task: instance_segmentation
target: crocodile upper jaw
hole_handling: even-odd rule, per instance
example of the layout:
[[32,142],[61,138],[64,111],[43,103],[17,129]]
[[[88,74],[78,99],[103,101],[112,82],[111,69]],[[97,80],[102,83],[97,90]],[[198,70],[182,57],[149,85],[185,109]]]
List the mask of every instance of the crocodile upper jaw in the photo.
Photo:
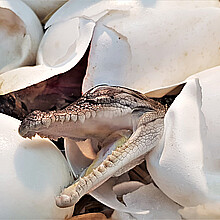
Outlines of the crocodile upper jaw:
[[101,86],[93,89],[85,94],[78,100],[69,106],[62,110],[47,112],[35,111],[30,114],[24,119],[19,128],[19,132],[21,136],[30,138],[38,134],[42,137],[48,137],[52,139],[56,139],[59,137],[65,137],[83,139],[93,137],[93,138],[102,139],[117,130],[126,129],[132,130],[136,125],[141,115],[147,111],[154,111],[161,107],[158,103],[151,100],[139,93],[135,91],[124,88],[118,87]]
[[[75,139],[82,139],[95,138],[99,141],[101,141],[113,132],[118,130],[125,129],[132,130],[133,127],[131,114],[126,114],[122,116],[113,116],[112,118],[109,112],[109,117],[105,116],[101,117],[102,113],[98,112],[96,113],[99,115],[93,118],[86,119],[83,121],[77,120],[79,121],[66,121],[62,122],[58,121],[52,124],[48,127],[46,126],[42,126],[38,128],[36,127],[38,126],[28,127],[28,132],[24,131],[27,130],[21,126],[19,133],[24,137],[30,137],[30,138],[36,134],[40,135],[42,137],[48,137],[52,139],[56,139],[60,137],[65,137]],[[24,127],[27,126],[23,124]]]

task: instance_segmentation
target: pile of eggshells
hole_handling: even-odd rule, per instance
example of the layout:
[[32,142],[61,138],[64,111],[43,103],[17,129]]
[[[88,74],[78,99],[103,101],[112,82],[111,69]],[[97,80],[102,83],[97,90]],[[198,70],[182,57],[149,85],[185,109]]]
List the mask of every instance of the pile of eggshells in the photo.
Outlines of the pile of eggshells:
[[[5,0],[0,2],[0,57],[0,96],[5,94],[22,89],[69,70],[77,64],[90,45],[90,51],[86,75],[83,82],[83,92],[98,84],[121,85],[137,90],[151,97],[161,97],[167,94],[178,94],[165,117],[164,133],[159,144],[146,157],[148,171],[158,187],[151,184],[147,185],[131,181],[126,176],[123,181],[111,179],[90,194],[101,202],[115,209],[111,219],[167,219],[220,218],[220,113],[220,12],[220,4],[218,0],[201,1],[197,0],[186,1],[182,0],[130,0],[126,1],[98,0],[89,1],[69,0],[37,0]],[[48,140],[37,137],[32,140],[24,139],[17,134],[20,121],[0,113],[0,192],[1,196],[0,219],[63,219],[71,217],[74,207],[62,209],[55,206],[55,198],[65,186],[69,185],[73,180],[67,161],[53,143]],[[116,199],[116,195],[123,196],[124,205]],[[77,162],[72,161],[72,170],[77,169]],[[44,32],[42,24],[46,21]]]

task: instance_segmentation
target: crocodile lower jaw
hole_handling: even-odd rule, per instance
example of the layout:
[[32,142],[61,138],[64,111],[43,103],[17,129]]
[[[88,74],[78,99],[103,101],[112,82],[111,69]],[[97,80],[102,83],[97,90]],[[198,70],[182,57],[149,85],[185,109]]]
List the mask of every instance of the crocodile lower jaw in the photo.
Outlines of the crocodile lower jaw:
[[139,126],[136,131],[125,143],[117,147],[96,167],[92,168],[90,172],[84,176],[78,179],[74,184],[67,188],[63,190],[60,196],[56,197],[56,205],[63,208],[71,206],[77,203],[80,198],[87,193],[88,193],[95,189],[108,179],[113,176],[118,176],[129,170],[139,164],[143,161],[146,154],[154,147],[158,144],[161,137],[163,133],[163,118],[159,118],[147,123],[147,128],[145,123]]

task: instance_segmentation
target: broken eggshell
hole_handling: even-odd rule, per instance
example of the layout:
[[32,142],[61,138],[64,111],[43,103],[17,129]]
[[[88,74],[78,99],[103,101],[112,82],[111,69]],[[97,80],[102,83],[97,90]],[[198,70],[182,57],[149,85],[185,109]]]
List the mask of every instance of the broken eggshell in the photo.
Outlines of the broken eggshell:
[[36,13],[40,20],[42,20],[48,15],[53,12],[60,7],[66,2],[69,0],[39,0],[35,1],[31,0],[21,0],[24,2]]
[[33,138],[33,140],[23,139],[18,133],[18,128],[21,121],[0,113],[0,178],[1,176],[0,187],[1,200],[0,207],[0,219],[64,219],[72,216],[73,210],[73,206],[62,210],[56,206],[55,197],[60,193],[62,189],[70,184],[73,180],[67,162],[61,153],[51,141],[39,138]]
[[[70,0],[54,13],[45,26],[47,30],[40,45],[37,58],[38,66],[20,68],[4,73],[0,76],[0,94],[3,95],[32,85],[40,82],[58,74],[63,73],[75,66],[85,53],[92,39],[95,39],[90,55],[90,64],[84,84],[84,91],[95,84],[104,83],[113,83],[111,78],[116,76],[113,72],[120,73],[128,69],[128,77],[130,73],[129,67],[123,66],[122,63],[127,66],[127,61],[131,55],[134,59],[133,73],[138,68],[136,75],[142,77],[139,71],[145,71],[147,66],[149,71],[153,70],[149,76],[152,82],[150,88],[154,89],[161,85],[154,82],[162,73],[166,79],[162,84],[165,86],[170,82],[182,80],[183,67],[188,65],[187,74],[191,74],[216,64],[216,60],[219,60],[219,54],[213,48],[213,44],[218,48],[219,31],[217,27],[219,19],[217,15],[219,10],[209,9],[204,9],[211,16],[206,19],[206,12],[202,14],[196,10],[194,17],[184,11],[178,16],[182,19],[176,19],[174,14],[165,19],[165,22],[160,22],[163,18],[164,14],[160,15],[160,10],[152,13],[148,7],[164,8],[163,1],[102,1],[98,0],[90,1],[84,1]],[[107,40],[100,39],[98,49],[100,50],[106,47],[113,47],[107,52],[106,61],[108,59],[110,64],[106,63],[112,71],[108,74],[108,69],[103,68],[102,64],[94,62],[96,60],[98,61],[104,52],[101,52],[99,58],[95,55],[94,46],[97,42],[97,32],[105,30],[100,25],[105,15],[107,19],[105,36],[114,42],[111,43]],[[144,46],[142,37],[143,24],[148,26],[146,32],[149,40],[147,50]],[[192,47],[192,52],[183,51],[182,38],[187,29],[187,34],[185,41],[186,49]],[[153,63],[147,65],[141,54],[144,52]],[[177,62],[172,73],[168,78],[167,73],[170,69],[168,65]],[[101,70],[105,71],[98,81],[92,79],[93,72],[99,76]],[[123,82],[122,78],[127,76],[123,75],[116,75],[120,84],[127,85],[131,85]],[[110,18],[114,17],[116,13],[122,13],[118,17],[118,24],[114,25],[117,19],[109,22]],[[214,6],[212,1],[207,1],[202,7]],[[161,46],[164,52],[157,58],[156,52],[160,51]],[[212,58],[209,65],[206,63],[211,60],[205,61],[207,54]],[[174,19],[173,23],[179,32],[172,29],[172,20],[170,17]],[[198,25],[190,21],[198,17]],[[180,57],[170,61],[174,55],[180,55]],[[181,1],[176,1],[178,6],[183,7]],[[96,32],[95,36],[92,35],[97,22]],[[157,69],[158,62],[162,64],[161,69]],[[124,25],[121,23],[131,21],[130,26],[128,24]],[[158,51],[152,49],[156,44],[158,47]],[[116,42],[121,35],[120,45]],[[168,6],[174,10],[182,10],[174,7]],[[167,31],[165,38],[160,36]],[[182,37],[178,40],[173,40],[180,35]],[[192,8],[196,6],[187,1]],[[140,66],[136,65],[138,60],[140,58]],[[163,26],[160,32],[159,22]],[[155,23],[159,30],[155,32]],[[120,59],[115,54],[123,55]],[[162,43],[169,41],[164,47]],[[133,41],[140,42],[137,46]],[[135,22],[141,22],[137,27]],[[127,27],[122,32],[121,27]],[[100,69],[97,74],[96,66]],[[147,13],[147,20],[143,16]],[[211,35],[207,37],[205,33],[209,33]],[[198,46],[200,41],[205,42]],[[204,44],[204,50],[200,47]],[[200,53],[204,52],[204,58]],[[137,89],[143,89],[136,85]],[[131,50],[136,53],[130,54]],[[172,55],[166,57],[167,53]],[[199,60],[195,59],[201,55]],[[203,23],[203,19],[208,21]],[[210,20],[210,25],[206,26]],[[177,51],[177,46],[181,47]],[[191,60],[196,60],[195,64]],[[154,75],[154,71],[159,74]],[[149,19],[154,22],[148,22]],[[119,65],[116,60],[120,61]],[[138,37],[138,41],[134,40]],[[187,58],[183,58],[187,54]],[[102,40],[105,45],[102,45]]]
[[0,45],[1,48],[0,53],[1,58],[0,61],[0,74],[18,67],[28,65],[34,65],[36,62],[36,57],[38,46],[43,35],[43,30],[39,20],[32,10],[24,3],[19,0],[12,1],[6,0],[4,1],[0,1],[0,36],[1,40]]
[[60,68],[60,72],[66,71],[73,67],[81,58],[85,52],[92,38],[93,31],[95,26],[95,23],[108,13],[110,13],[113,11],[128,12],[134,8],[140,8],[153,7],[156,1],[148,2],[150,3],[139,1],[135,1],[131,0],[127,1],[108,1],[110,0],[102,1],[98,0],[90,1],[85,1],[81,2],[74,0],[70,0],[54,13],[45,26],[47,30],[42,40],[39,48],[37,62],[44,65],[55,68]]
[[219,157],[220,153],[219,149],[220,135],[219,137],[220,121],[219,113],[220,93],[219,87],[220,73],[220,68],[219,66],[194,75],[190,77],[186,80],[186,84],[171,106],[168,110],[165,116],[164,133],[159,145],[154,148],[146,157],[148,170],[151,176],[159,188],[169,197],[176,202],[184,207],[190,207],[195,210],[195,207],[200,205],[199,209],[208,205],[220,208],[220,182]]
[[181,215],[183,219],[220,219],[220,203],[207,203],[209,204],[205,204],[199,205],[195,207],[186,207],[182,209],[179,210],[179,212]]
[[87,72],[83,84],[83,93],[92,87],[101,84],[118,85],[132,88],[144,93],[150,90],[175,84],[185,80],[188,76],[220,64],[220,30],[216,26],[220,18],[220,8],[209,8],[189,9],[181,8],[157,9],[137,9],[130,10],[130,13],[118,11],[111,12],[98,21],[94,30]]
[[93,31],[97,21],[111,10],[119,10],[128,11],[135,3],[135,1],[103,1],[97,0],[89,2],[90,1],[84,1],[79,4],[79,2],[74,0],[70,0],[53,15],[46,24],[45,26],[47,30],[41,42],[38,53],[37,59],[37,63],[43,65],[54,68],[59,69],[60,72],[64,72],[70,69],[75,66],[82,57],[88,48],[93,35]]
[[53,15],[48,21],[45,26],[47,29],[39,47],[37,58],[37,66],[31,67],[23,67],[6,72],[0,75],[0,96],[17,90],[22,89],[47,79],[58,74],[63,73],[74,67],[79,61],[85,53],[89,45],[92,38],[95,22],[111,10],[129,10],[134,5],[135,1],[102,1],[98,0],[92,1],[85,1],[81,2],[74,0],[68,2],[55,13]]
[[[134,219],[138,220],[157,219],[181,219],[181,217],[178,211],[180,208],[180,206],[167,197],[162,191],[151,183],[152,184],[144,185],[140,187],[134,191],[131,191],[123,196],[123,200],[126,205],[127,209],[135,209],[133,208],[142,209],[147,209],[148,211],[147,213],[143,214],[136,214],[128,212],[128,213],[123,212],[119,209],[114,211],[114,212],[111,218],[113,220],[120,220],[129,219],[134,220]],[[120,184],[124,187],[127,187],[128,184],[132,184],[132,182],[126,182],[128,183],[124,183]]]
[[158,8],[172,8],[177,7],[193,9],[191,8],[211,7],[220,7],[220,2],[217,0],[205,0],[207,1],[199,0],[171,0],[173,1],[167,0],[158,0],[156,1],[155,2],[155,7]]

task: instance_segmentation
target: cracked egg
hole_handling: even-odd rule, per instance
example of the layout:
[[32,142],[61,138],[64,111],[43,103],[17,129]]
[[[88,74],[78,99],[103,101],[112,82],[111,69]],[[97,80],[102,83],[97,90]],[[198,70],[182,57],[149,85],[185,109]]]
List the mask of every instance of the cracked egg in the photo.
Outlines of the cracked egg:
[[0,213],[0,219],[60,219],[71,218],[73,211],[73,207],[62,209],[58,208],[55,203],[55,196],[59,194],[60,190],[72,182],[72,176],[67,163],[61,152],[56,147],[53,143],[46,139],[36,138],[29,140],[21,138],[18,133],[18,128],[20,121],[4,114],[0,114],[0,178],[0,192],[1,196]]

